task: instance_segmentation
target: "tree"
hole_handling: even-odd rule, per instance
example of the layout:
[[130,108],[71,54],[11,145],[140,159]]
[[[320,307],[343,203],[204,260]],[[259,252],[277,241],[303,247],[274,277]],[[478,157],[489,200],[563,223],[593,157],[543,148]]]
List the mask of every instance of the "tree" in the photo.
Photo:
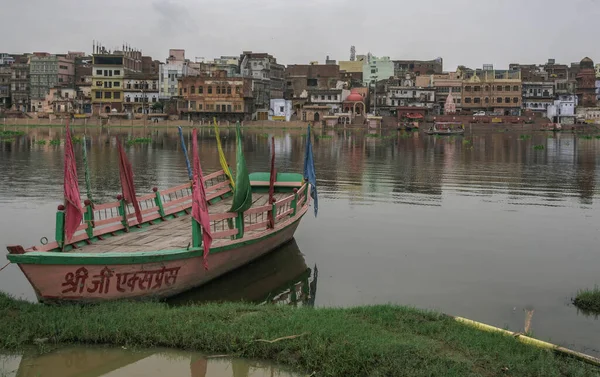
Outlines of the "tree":
[[159,112],[163,112],[164,107],[164,103],[160,101],[153,103],[151,109],[156,112],[159,111]]

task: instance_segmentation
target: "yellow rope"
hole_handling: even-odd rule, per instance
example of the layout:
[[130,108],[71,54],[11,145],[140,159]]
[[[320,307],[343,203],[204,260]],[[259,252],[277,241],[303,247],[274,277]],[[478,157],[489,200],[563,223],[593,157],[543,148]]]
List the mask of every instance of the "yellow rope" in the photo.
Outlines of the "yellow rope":
[[219,156],[220,163],[223,170],[226,175],[229,179],[232,187],[234,190],[235,186],[234,180],[231,173],[229,169],[229,166],[224,155],[221,143],[219,130],[217,124],[216,117],[213,118],[214,127],[216,135],[217,145]]

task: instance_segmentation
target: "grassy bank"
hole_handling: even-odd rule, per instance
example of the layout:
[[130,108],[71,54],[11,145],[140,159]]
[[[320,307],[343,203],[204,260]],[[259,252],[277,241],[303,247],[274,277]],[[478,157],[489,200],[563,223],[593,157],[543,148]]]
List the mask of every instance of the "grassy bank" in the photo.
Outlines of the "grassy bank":
[[600,314],[600,287],[597,286],[593,289],[583,290],[579,292],[575,299],[573,301],[574,305],[575,305],[582,310],[588,312],[595,314]]
[[443,315],[400,307],[380,306],[345,309],[297,309],[279,306],[257,306],[241,304],[215,304],[170,308],[162,303],[112,303],[88,307],[70,306],[51,307],[15,300],[0,293],[0,348],[16,350],[41,338],[47,338],[49,343],[66,343],[109,344],[123,346],[153,347],[158,346],[198,350],[210,353],[269,360],[320,376],[542,376],[598,376],[600,369],[519,343],[515,339],[499,334],[484,332],[462,325]]

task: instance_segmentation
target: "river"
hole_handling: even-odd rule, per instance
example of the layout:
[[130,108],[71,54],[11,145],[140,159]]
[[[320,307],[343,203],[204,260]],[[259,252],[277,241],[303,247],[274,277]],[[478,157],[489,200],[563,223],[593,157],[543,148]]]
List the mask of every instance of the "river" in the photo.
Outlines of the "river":
[[[319,216],[306,215],[291,246],[180,299],[197,301],[246,299],[257,302],[270,300],[295,283],[317,285],[313,278],[315,264],[318,270],[318,292],[307,303],[316,307],[385,304],[389,303],[436,310],[522,332],[527,312],[533,313],[530,328],[535,337],[599,356],[600,325],[598,318],[581,313],[569,303],[579,290],[600,284],[600,252],[598,246],[598,227],[600,214],[597,165],[599,161],[600,140],[583,138],[566,132],[553,135],[540,132],[525,136],[515,132],[492,131],[445,138],[383,130],[368,135],[364,130],[315,130],[314,150],[320,200]],[[11,143],[0,143],[0,244],[37,244],[42,236],[53,236],[55,211],[62,198],[62,146],[42,145],[37,141],[63,138],[60,128],[36,128]],[[152,144],[126,147],[133,165],[138,194],[149,193],[153,186],[164,188],[187,181],[185,161],[179,145],[176,129],[151,130]],[[115,137],[146,136],[147,131],[125,127],[121,129],[87,129],[92,191],[95,200],[113,200],[120,188]],[[302,171],[305,130],[245,129],[244,148],[249,171],[269,171],[269,135],[275,135],[276,164],[279,171]],[[33,301],[33,290],[17,267],[11,265],[0,273],[0,290]],[[208,129],[200,130],[200,156],[205,173],[220,169],[213,131]],[[228,163],[235,166],[235,138],[233,129],[220,130]],[[81,162],[81,144],[75,144],[77,159]],[[85,187],[80,169],[81,188]]]

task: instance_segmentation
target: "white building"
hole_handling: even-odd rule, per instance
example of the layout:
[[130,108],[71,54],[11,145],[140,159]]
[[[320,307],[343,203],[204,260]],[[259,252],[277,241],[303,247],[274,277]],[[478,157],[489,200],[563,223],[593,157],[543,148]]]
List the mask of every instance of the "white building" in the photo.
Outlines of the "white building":
[[548,106],[547,111],[547,117],[552,120],[559,123],[571,124],[575,121],[576,108],[578,104],[578,99],[576,95],[570,94],[565,95],[560,95],[557,99],[553,101],[553,104]]
[[523,109],[540,112],[547,112],[548,107],[553,104],[555,95],[555,86],[554,82],[523,82],[522,86],[523,96]]
[[160,97],[158,85],[159,80],[156,76],[144,74],[129,74],[125,76],[123,83],[123,111],[129,113],[143,113],[147,114],[152,112],[152,105],[159,101]]
[[366,57],[362,57],[363,61],[363,83],[368,86],[375,81],[384,80],[394,76],[394,64],[392,60],[388,57],[384,57],[378,58],[369,53]]
[[318,105],[326,105],[330,107],[332,113],[342,112],[343,103],[350,93],[350,91],[345,89],[324,89],[320,90],[309,90],[309,100],[311,104]]
[[288,122],[290,121],[292,113],[292,101],[283,99],[271,99],[270,102],[269,120],[285,121]]
[[166,64],[161,64],[159,68],[159,73],[158,84],[159,98],[164,99],[169,99],[174,96],[178,96],[178,79],[190,74],[189,60],[185,59],[185,50],[177,49],[169,49],[169,56],[166,60]]

